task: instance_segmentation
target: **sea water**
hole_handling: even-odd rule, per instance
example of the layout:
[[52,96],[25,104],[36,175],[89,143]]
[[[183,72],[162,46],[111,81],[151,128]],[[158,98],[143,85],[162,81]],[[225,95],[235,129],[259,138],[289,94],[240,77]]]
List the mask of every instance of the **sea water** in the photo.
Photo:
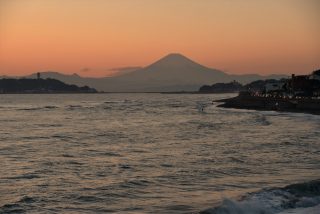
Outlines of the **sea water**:
[[235,94],[215,95],[175,94],[43,94],[41,95],[0,95],[0,213],[200,213],[319,213],[320,193],[320,116],[307,114],[255,111],[218,108],[212,100],[235,96]]

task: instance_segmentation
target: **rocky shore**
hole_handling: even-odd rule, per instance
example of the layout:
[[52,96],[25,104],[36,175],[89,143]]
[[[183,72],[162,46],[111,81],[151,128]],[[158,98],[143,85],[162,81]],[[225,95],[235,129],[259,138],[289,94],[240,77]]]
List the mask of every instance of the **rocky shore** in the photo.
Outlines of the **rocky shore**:
[[247,93],[241,93],[236,97],[228,99],[219,100],[216,102],[223,102],[223,104],[218,105],[218,107],[231,108],[245,109],[260,110],[266,110],[292,112],[308,113],[312,114],[316,114],[320,115],[320,99],[304,98],[290,98],[270,97],[254,96]]

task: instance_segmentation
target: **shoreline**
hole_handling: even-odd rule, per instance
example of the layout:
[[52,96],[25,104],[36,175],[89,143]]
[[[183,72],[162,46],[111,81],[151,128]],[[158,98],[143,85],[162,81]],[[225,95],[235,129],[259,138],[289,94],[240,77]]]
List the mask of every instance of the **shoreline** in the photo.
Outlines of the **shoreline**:
[[96,92],[26,92],[4,93],[0,93],[0,95],[5,94],[230,94],[239,93],[237,92],[214,92],[216,93],[208,92],[196,92],[198,91],[191,92],[193,91],[187,92],[105,92],[100,91]]
[[229,108],[244,109],[254,110],[273,111],[283,112],[302,113],[306,113],[311,114],[320,115],[320,99],[312,99],[308,98],[294,99],[285,98],[267,97],[253,96],[246,94],[240,94],[237,96],[232,98],[213,101],[216,102],[224,102],[217,107]]

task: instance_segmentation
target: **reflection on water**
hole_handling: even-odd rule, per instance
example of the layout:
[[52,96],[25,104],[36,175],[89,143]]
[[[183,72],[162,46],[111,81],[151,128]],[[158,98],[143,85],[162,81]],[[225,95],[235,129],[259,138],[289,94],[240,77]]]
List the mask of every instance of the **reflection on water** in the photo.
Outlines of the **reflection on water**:
[[[311,180],[319,177],[320,173],[320,120],[319,116],[299,114],[227,109],[216,108],[210,101],[233,95],[173,95],[151,94],[103,94],[81,95],[0,95],[0,102],[0,194],[0,212],[61,213],[104,213],[109,212],[132,213],[191,213],[198,212],[220,202],[222,197],[236,198],[246,193],[273,186],[284,186],[291,183]],[[204,107],[203,111],[199,111],[198,105]]]

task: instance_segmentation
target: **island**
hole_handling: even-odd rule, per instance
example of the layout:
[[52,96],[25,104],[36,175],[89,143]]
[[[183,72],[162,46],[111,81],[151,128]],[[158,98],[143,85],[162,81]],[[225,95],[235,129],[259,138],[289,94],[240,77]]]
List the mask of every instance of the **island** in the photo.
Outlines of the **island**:
[[10,78],[6,78],[0,79],[0,94],[9,94],[32,93],[97,93],[96,89],[85,86],[80,87],[76,85],[70,85],[58,80],[49,78],[45,79],[40,78],[39,74],[37,79],[25,78],[18,79]]

